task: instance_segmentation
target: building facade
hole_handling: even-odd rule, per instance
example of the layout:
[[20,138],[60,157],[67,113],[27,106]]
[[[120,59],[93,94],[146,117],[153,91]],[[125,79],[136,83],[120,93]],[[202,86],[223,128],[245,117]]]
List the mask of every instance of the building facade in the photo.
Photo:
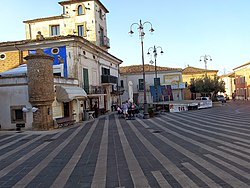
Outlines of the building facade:
[[[167,93],[163,95],[159,96],[159,101],[168,100],[182,100],[183,98],[182,90],[185,88],[182,78],[181,68],[177,68],[161,67],[157,66],[157,78],[160,78],[159,84],[163,87],[165,91],[159,91],[164,93],[166,91],[172,93]],[[133,87],[133,99],[136,103],[140,104],[144,104],[144,88],[143,86],[142,65],[133,65],[131,66],[126,66],[120,67],[120,85],[124,88],[124,92],[121,97],[121,101],[125,101],[129,99],[129,93],[128,84],[129,82],[133,84],[132,89]],[[154,89],[155,68],[153,65],[145,64],[144,71],[145,69],[146,92],[147,103],[154,103],[154,92],[151,91]]]
[[233,69],[235,78],[234,82],[235,86],[235,89],[236,99],[243,100],[249,100],[250,98],[250,80],[249,76],[250,68],[250,62],[248,62],[244,64]]
[[221,80],[223,80],[225,84],[225,93],[219,93],[223,95],[228,99],[232,99],[233,97],[233,95],[235,91],[235,83],[234,85],[235,79],[235,73],[233,72],[230,73],[222,75],[219,76]]
[[184,90],[184,99],[187,100],[194,99],[196,98],[196,94],[192,94],[188,88],[188,87],[193,79],[202,78],[206,76],[213,78],[214,76],[218,74],[218,70],[211,70],[198,68],[190,66],[188,66],[182,70],[182,74],[183,82],[185,83],[186,87]]
[[110,12],[105,8],[105,6],[98,0],[68,0],[59,2],[59,4],[62,8],[62,12],[60,15],[29,20],[24,21],[25,27],[26,39],[35,39],[39,37],[38,33],[42,34],[44,38],[48,37],[59,36],[75,35],[80,36],[84,38],[105,50],[110,49],[110,43],[107,33],[106,14]]
[[[118,81],[119,66],[123,61],[108,53],[109,45],[109,40],[107,37],[106,14],[108,11],[100,1],[96,0],[89,1],[83,0],[77,0],[75,1],[63,1],[58,3],[63,7],[63,11],[62,15],[24,21],[26,30],[26,40],[6,42],[0,43],[0,66],[2,73],[0,88],[1,96],[10,97],[6,100],[2,98],[1,102],[5,104],[8,100],[10,102],[6,111],[13,106],[17,106],[19,112],[24,106],[29,108],[33,105],[28,102],[27,84],[22,83],[22,92],[18,90],[15,84],[9,84],[6,82],[15,80],[18,84],[20,75],[16,75],[15,68],[22,69],[24,75],[27,74],[26,60],[24,57],[35,53],[38,48],[42,50],[46,54],[53,57],[53,73],[55,90],[61,91],[66,93],[66,98],[55,93],[55,99],[52,104],[52,115],[54,119],[58,117],[69,117],[78,121],[86,119],[86,110],[93,110],[93,106],[97,101],[100,114],[111,110],[112,103],[117,103],[119,96],[116,90]],[[9,116],[9,122],[5,121],[0,123],[12,129],[15,124],[10,121],[11,113]],[[18,101],[14,102],[9,98],[16,93],[17,95],[22,94]],[[80,100],[77,94],[81,96],[86,93],[84,100]],[[29,112],[24,114],[26,120],[30,116]],[[9,89],[14,93],[7,95]],[[7,112],[1,112],[1,116]],[[20,80],[28,79],[24,77]],[[21,98],[25,100],[21,103]],[[26,128],[31,128],[29,124]]]

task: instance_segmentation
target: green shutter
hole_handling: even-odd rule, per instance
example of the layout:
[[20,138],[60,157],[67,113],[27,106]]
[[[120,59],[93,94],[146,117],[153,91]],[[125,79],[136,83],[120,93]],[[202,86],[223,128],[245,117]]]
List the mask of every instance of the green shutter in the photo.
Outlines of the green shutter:
[[89,82],[88,69],[83,68],[83,82],[84,86],[83,87],[85,91],[85,92],[89,93]]

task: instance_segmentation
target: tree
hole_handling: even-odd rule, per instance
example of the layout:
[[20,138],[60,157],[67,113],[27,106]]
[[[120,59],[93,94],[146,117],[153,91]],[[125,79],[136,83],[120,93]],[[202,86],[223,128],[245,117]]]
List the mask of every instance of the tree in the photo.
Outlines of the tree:
[[225,92],[225,83],[224,81],[219,79],[219,77],[215,75],[213,79],[210,79],[212,78],[206,76],[202,78],[193,79],[191,80],[189,88],[192,93],[200,93],[204,96],[208,95],[211,96],[212,99],[216,99],[215,98],[218,92]]

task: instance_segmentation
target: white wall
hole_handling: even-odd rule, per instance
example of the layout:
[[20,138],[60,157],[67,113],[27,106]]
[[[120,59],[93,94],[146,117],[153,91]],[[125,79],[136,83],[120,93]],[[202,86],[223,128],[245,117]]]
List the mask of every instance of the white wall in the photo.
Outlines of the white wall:
[[[23,85],[19,86],[17,85],[15,86],[11,86],[1,87],[0,85],[0,107],[1,105],[0,112],[0,120],[1,128],[4,129],[15,129],[16,127],[16,123],[11,123],[11,112],[10,107],[13,106],[19,106],[32,107],[30,103],[28,101],[28,87],[27,85]],[[26,121],[24,130],[25,129],[31,129],[32,127],[33,117],[33,113],[31,112],[27,112],[26,115]]]
[[[125,90],[122,96],[121,97],[121,101],[125,101],[128,100],[128,82],[131,81],[133,82],[133,93],[139,93],[139,97],[138,99],[139,103],[143,103],[144,101],[144,92],[142,91],[139,92],[138,89],[139,85],[138,81],[139,79],[143,79],[143,77],[142,73],[134,73],[132,74],[121,74],[120,79],[121,80],[123,80],[124,86],[124,90]],[[155,72],[146,72],[145,75],[146,87],[147,89],[146,96],[148,104],[153,102],[153,99],[150,92],[149,87],[154,85]],[[180,82],[182,79],[182,75],[180,71],[176,71],[172,70],[173,71],[158,71],[157,73],[157,77],[161,79],[160,80],[161,84],[165,84],[164,76],[167,75],[171,75],[176,74],[180,75]],[[174,100],[182,100],[182,93],[180,89],[173,89],[173,94]]]

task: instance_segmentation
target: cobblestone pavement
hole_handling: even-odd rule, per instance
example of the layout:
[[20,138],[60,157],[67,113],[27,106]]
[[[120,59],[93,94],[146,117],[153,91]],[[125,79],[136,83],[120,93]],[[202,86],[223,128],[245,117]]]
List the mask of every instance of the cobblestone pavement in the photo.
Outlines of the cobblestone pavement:
[[167,113],[160,116],[146,120],[138,118],[131,120],[120,118],[115,114],[106,116],[68,128],[47,132],[0,132],[0,187],[41,187],[45,188],[52,187],[60,188],[65,187],[75,188],[79,187],[108,188],[130,188],[135,187],[142,188],[151,187],[155,188],[160,187],[166,188],[171,187],[175,188],[188,187],[192,188],[201,187],[225,187],[246,188],[250,187],[250,103],[246,101],[236,101],[215,108],[175,113]]

